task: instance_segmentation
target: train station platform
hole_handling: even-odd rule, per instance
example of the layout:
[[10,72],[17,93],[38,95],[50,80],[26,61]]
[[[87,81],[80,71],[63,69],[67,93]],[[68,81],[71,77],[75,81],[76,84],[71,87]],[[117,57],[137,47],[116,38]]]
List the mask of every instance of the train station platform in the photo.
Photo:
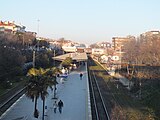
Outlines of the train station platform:
[[[59,120],[92,120],[90,119],[91,115],[89,94],[88,79],[88,75],[86,69],[86,67],[82,66],[81,66],[75,71],[71,72],[66,80],[63,81],[62,82],[60,77],[58,81],[59,83],[57,92],[58,102],[60,99],[64,102],[64,106],[61,115],[57,110],[57,113],[55,114],[52,108],[53,102],[52,98],[50,103],[49,101],[51,107],[47,114],[48,114],[48,120],[54,120],[52,119]],[[80,73],[81,72],[83,73],[83,77],[81,81],[79,74],[81,74]]]
[[[49,90],[49,94],[47,98],[46,99],[45,120],[92,120],[91,111],[90,101],[89,90],[88,78],[87,69],[86,65],[81,65],[75,70],[70,73],[66,79],[58,78],[57,80],[59,84],[57,86],[57,93],[56,95],[57,99],[53,99],[54,96],[53,91]],[[39,111],[39,118],[37,119],[33,117],[34,106],[34,102],[33,102],[28,98],[24,95],[17,101],[17,102],[0,117],[0,120],[42,120],[42,100],[39,98],[37,107]],[[58,110],[58,108],[56,113],[54,113],[53,104],[55,100],[60,101],[58,100],[62,100],[64,104],[64,106],[62,109],[62,113],[60,114]],[[81,81],[80,77],[80,73],[83,73],[83,77]]]
[[67,57],[71,57],[73,61],[74,60],[78,62],[82,61],[86,61],[88,58],[86,53],[66,53],[68,54],[60,55],[52,58],[55,60],[62,61],[66,59]]

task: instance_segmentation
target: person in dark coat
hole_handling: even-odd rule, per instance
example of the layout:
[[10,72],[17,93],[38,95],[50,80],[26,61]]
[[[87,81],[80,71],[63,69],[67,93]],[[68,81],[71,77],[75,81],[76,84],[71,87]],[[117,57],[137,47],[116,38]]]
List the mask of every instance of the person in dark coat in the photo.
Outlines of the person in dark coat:
[[62,112],[63,103],[61,99],[58,103],[59,111],[61,114]]
[[83,75],[84,74],[80,73],[80,79],[82,80]]

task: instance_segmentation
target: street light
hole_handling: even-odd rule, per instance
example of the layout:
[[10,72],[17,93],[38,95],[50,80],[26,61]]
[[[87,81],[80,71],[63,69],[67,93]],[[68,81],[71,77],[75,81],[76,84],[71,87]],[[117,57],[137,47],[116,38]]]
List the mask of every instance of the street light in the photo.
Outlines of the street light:
[[33,64],[33,68],[35,68],[35,62],[36,52],[36,48],[35,47],[38,43],[34,45],[33,50],[33,57],[32,55],[33,59],[32,60]]
[[54,88],[54,95],[53,99],[57,99],[56,94],[57,87],[55,83]]
[[35,68],[35,50],[33,48],[33,68]]

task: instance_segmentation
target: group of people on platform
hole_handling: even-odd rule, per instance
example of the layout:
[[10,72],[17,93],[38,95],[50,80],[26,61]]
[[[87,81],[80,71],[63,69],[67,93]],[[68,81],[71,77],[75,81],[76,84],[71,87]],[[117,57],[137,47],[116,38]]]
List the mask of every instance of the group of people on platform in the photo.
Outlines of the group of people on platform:
[[[60,99],[58,103],[56,100],[55,100],[53,104],[54,112],[55,114],[57,112],[57,108],[58,108],[60,115],[62,112],[62,108],[64,105],[63,101],[61,100]],[[68,69],[63,67],[62,69],[62,73],[63,75],[62,75],[60,76],[58,73],[57,77],[61,77],[63,76],[64,78],[63,74],[64,75],[67,75],[68,77],[69,71]],[[82,80],[83,75],[82,71],[79,75],[80,76],[80,80]],[[85,62],[82,64],[85,65]]]
[[61,99],[57,104],[57,101],[56,101],[53,103],[54,113],[56,113],[57,109],[58,108],[60,115],[62,112],[62,108],[64,105],[64,103],[62,101]]

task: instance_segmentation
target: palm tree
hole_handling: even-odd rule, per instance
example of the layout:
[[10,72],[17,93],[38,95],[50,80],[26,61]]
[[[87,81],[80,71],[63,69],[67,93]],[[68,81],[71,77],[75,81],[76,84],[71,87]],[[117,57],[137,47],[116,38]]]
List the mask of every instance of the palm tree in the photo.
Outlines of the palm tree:
[[44,114],[45,102],[45,98],[48,94],[47,90],[49,87],[52,91],[53,90],[52,86],[56,84],[57,84],[56,80],[53,79],[53,75],[51,74],[54,74],[53,71],[47,70],[45,70],[41,68],[39,69],[31,68],[28,73],[29,79],[27,87],[26,91],[27,89],[26,96],[27,96],[33,100],[35,100],[34,115],[35,118],[38,118],[39,114],[38,110],[37,109],[37,100],[40,96],[43,101],[43,111],[42,120],[44,120]]
[[[39,114],[38,110],[37,109],[37,99],[38,99],[40,95],[40,90],[39,81],[40,75],[39,77],[37,72],[39,72],[35,69],[30,69],[28,73],[29,73],[29,79],[26,91],[26,96],[32,99],[32,101],[36,102],[35,103],[34,108],[34,117],[37,118],[38,118]],[[34,74],[31,74],[32,73]]]
[[47,90],[48,90],[49,87],[52,91],[53,90],[52,86],[56,84],[57,84],[55,80],[52,79],[52,74],[51,76],[50,71],[48,71],[46,72],[44,77],[42,77],[40,85],[41,89],[41,91],[40,95],[43,102],[43,107],[42,120],[44,120],[44,116],[45,104],[45,99],[48,94]]

